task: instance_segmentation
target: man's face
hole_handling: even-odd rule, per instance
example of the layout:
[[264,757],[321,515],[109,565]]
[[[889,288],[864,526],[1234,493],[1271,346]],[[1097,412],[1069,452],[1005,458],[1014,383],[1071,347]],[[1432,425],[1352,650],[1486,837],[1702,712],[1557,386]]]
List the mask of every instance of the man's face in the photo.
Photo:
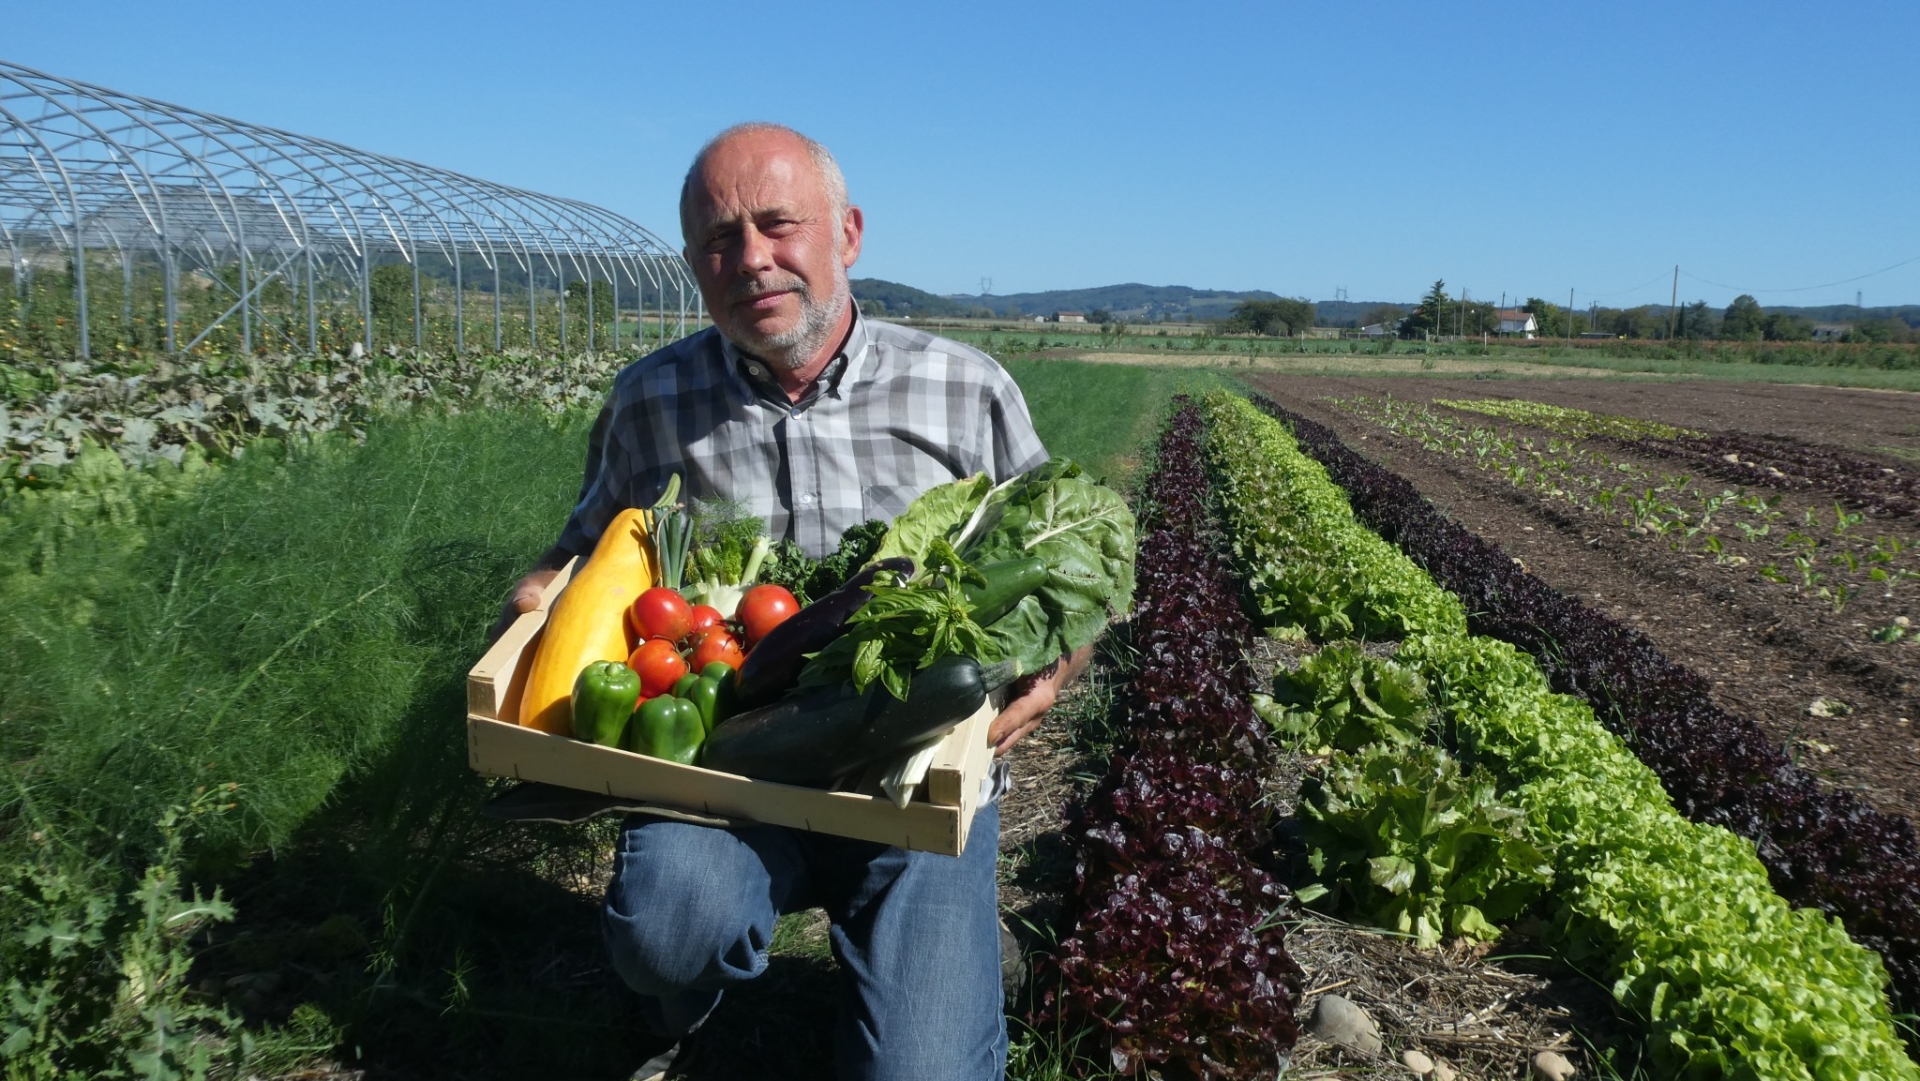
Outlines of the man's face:
[[709,152],[691,187],[686,255],[714,321],[729,339],[774,363],[797,369],[827,344],[848,301],[847,271],[859,254],[862,218],[856,208],[836,222],[830,197],[804,145],[782,132],[747,132],[726,141]]

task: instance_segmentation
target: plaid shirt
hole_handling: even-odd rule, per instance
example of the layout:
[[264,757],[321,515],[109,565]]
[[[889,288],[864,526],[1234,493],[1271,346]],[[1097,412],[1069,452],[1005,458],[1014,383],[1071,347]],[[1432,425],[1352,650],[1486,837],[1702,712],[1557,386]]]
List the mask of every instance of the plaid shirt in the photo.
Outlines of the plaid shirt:
[[857,314],[842,349],[800,403],[791,402],[763,361],[741,351],[711,327],[643,358],[621,372],[591,433],[582,495],[557,544],[568,553],[587,555],[608,522],[623,508],[654,504],[675,472],[682,474],[687,497],[734,499],[765,520],[771,536],[795,540],[812,558],[829,554],[845,529],[870,519],[891,519],[932,486],[983,471],[999,481],[1047,461],[1017,385],[994,360],[970,347],[914,329],[866,320]]

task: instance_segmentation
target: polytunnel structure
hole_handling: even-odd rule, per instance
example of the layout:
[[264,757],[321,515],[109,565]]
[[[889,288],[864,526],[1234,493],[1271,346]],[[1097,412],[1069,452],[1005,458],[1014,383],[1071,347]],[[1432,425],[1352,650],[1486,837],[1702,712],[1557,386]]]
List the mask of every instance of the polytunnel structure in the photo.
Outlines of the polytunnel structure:
[[0,229],[17,298],[33,297],[34,276],[58,278],[68,287],[78,355],[90,356],[93,328],[108,320],[139,321],[166,352],[189,351],[217,330],[243,349],[317,349],[352,338],[373,349],[377,322],[392,344],[425,345],[428,326],[445,327],[444,344],[464,351],[474,333],[497,349],[576,337],[574,347],[621,348],[623,318],[631,320],[624,345],[644,347],[683,334],[700,316],[698,294],[685,263],[671,246],[633,220],[587,203],[525,191],[441,169],[114,91],[0,61]]

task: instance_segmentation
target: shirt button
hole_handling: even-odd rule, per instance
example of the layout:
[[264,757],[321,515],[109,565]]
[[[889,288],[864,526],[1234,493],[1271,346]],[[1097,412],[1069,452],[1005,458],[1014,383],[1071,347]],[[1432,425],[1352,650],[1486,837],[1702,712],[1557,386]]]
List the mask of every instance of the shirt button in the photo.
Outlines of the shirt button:
[[758,364],[749,365],[749,372],[756,377],[764,377],[766,371]]
[[800,496],[800,503],[810,505],[816,500],[814,494],[810,493],[805,493]]

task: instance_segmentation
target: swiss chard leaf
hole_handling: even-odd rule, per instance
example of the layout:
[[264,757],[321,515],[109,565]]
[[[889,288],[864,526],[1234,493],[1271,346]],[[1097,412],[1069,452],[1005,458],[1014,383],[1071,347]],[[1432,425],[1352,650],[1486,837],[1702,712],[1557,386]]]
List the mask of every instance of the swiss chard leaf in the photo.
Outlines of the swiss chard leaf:
[[947,539],[964,524],[993,487],[992,481],[983,473],[937,486],[923,493],[893,521],[872,557],[877,560],[900,556],[914,559],[916,566],[923,566],[930,546],[935,539]]
[[1008,615],[988,629],[1005,656],[1015,659],[1020,672],[1035,671],[1099,638],[1114,612],[1126,610],[1133,595],[1136,521],[1123,500],[1110,489],[1084,477],[1078,464],[1058,458],[991,492],[983,511],[963,541],[962,555],[976,565],[1036,556],[1048,563],[1047,580]]

